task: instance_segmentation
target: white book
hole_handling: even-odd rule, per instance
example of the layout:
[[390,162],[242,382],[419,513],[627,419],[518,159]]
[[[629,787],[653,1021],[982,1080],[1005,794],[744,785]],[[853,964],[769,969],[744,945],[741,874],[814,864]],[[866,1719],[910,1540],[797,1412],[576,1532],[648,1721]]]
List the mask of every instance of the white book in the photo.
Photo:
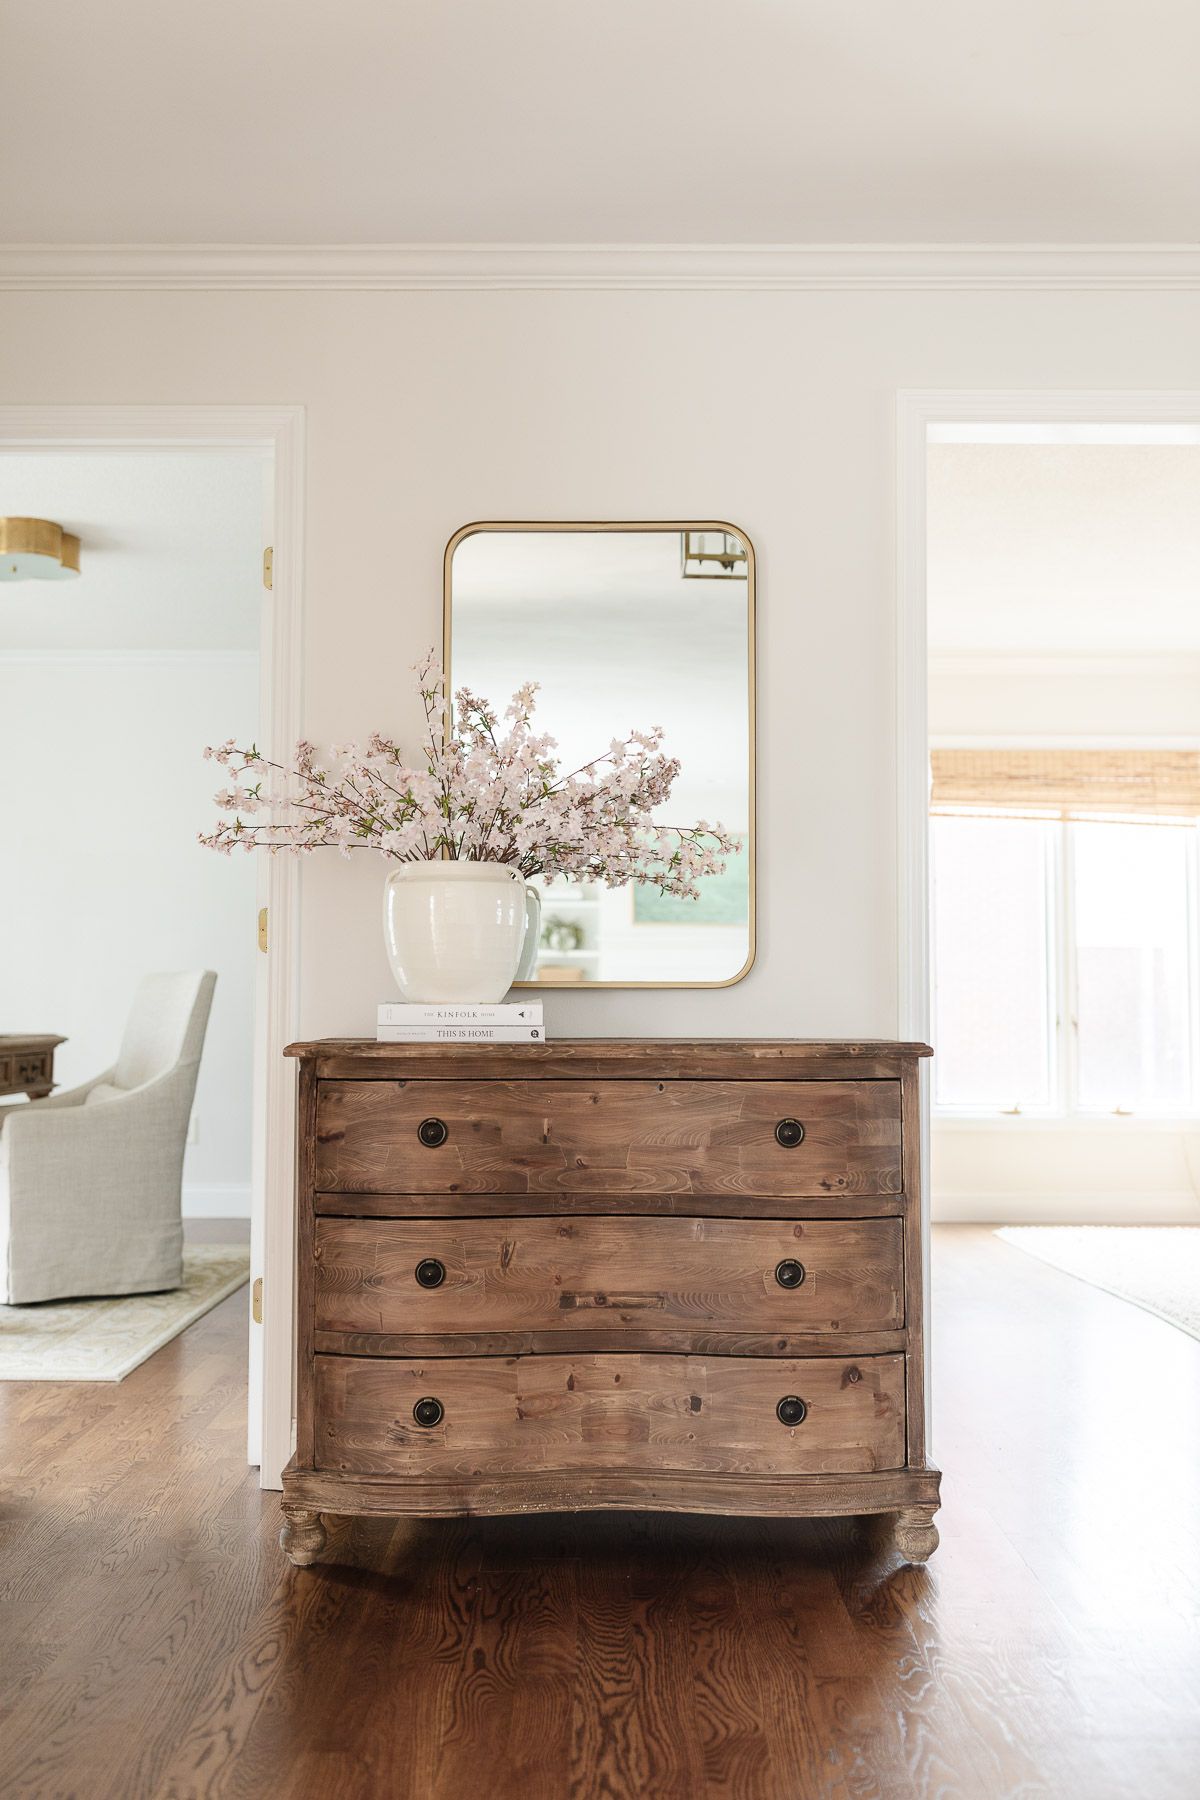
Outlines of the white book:
[[389,1003],[379,1003],[376,1022],[381,1026],[449,1025],[453,1024],[476,1025],[484,1024],[525,1026],[542,1024],[543,1007],[541,1002],[483,1004]]
[[377,1028],[377,1042],[477,1042],[534,1043],[546,1041],[544,1027],[539,1023],[530,1025],[455,1024],[443,1025],[434,1024],[401,1026],[380,1024]]

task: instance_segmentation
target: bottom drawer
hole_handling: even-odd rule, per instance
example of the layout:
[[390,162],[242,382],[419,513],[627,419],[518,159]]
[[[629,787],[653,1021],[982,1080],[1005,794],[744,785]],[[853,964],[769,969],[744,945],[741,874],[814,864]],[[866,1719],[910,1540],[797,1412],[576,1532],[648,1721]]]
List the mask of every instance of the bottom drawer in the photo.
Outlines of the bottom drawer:
[[318,1468],[365,1474],[482,1476],[537,1470],[707,1471],[780,1475],[870,1471],[903,1467],[905,1456],[904,1358],[900,1355],[779,1360],[620,1353],[588,1356],[545,1355],[492,1358],[379,1359],[318,1355],[315,1359],[315,1458]]

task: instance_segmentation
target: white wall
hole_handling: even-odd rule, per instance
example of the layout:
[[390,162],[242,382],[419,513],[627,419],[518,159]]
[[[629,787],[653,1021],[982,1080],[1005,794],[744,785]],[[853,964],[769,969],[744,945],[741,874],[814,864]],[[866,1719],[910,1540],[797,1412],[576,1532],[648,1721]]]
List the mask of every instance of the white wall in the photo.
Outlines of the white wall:
[[1200,650],[1200,612],[1194,603],[1200,579],[1200,446],[1195,422],[1189,442],[1135,442],[1129,426],[1108,431],[1122,442],[1097,442],[1102,428],[1092,428],[1092,442],[931,442],[928,454],[928,624],[930,645],[940,651],[1144,654]]
[[[185,1210],[229,1216],[249,1213],[255,876],[252,858],[221,859],[196,844],[196,832],[210,826],[214,767],[199,758],[204,743],[253,729],[257,713],[257,660],[252,654],[195,652],[176,657],[9,661],[0,652],[0,745],[10,766],[14,751],[25,778],[6,782],[4,807],[13,881],[5,884],[5,925],[0,955],[5,1029],[53,1030],[69,1040],[56,1052],[56,1078],[66,1087],[93,1076],[114,1062],[124,1018],[139,977],[154,969],[212,967],[219,975],[193,1113],[196,1138],[185,1156]],[[36,745],[36,764],[20,751]]]
[[1130,1120],[1060,1125],[1016,1120],[978,1127],[962,1122],[933,1124],[931,1166],[932,1216],[937,1220],[1055,1223],[1200,1224],[1200,1133]]
[[1184,653],[1146,655],[934,655],[930,662],[929,705],[931,734],[937,740],[1002,742],[1017,737],[1048,746],[1060,741],[1128,739],[1147,745],[1160,738],[1200,742],[1200,656]]
[[[759,957],[748,979],[726,991],[547,994],[549,1026],[556,1033],[704,1035],[892,1035],[897,1019],[894,667],[894,393],[902,387],[1200,387],[1196,297],[1186,292],[240,292],[9,292],[0,301],[0,382],[7,402],[300,402],[307,408],[309,456],[304,647],[306,732],[320,742],[380,726],[414,729],[408,665],[440,632],[442,547],[468,519],[725,516],[744,526],[759,550]],[[316,857],[302,869],[302,1032],[314,1035],[368,1031],[390,981],[378,930],[379,868]]]
[[229,1217],[249,1212],[256,888],[253,858],[221,859],[195,842],[216,816],[211,795],[225,780],[201,749],[225,737],[254,738],[258,713],[258,626],[263,497],[261,460],[250,456],[57,455],[0,455],[0,509],[50,516],[81,532],[83,572],[76,583],[6,585],[0,592],[0,767],[4,769],[3,930],[0,934],[0,1030],[56,1031],[67,1039],[56,1054],[56,1079],[70,1087],[112,1065],[132,995],[142,974],[156,969],[213,968],[218,978],[185,1162],[184,1211]]

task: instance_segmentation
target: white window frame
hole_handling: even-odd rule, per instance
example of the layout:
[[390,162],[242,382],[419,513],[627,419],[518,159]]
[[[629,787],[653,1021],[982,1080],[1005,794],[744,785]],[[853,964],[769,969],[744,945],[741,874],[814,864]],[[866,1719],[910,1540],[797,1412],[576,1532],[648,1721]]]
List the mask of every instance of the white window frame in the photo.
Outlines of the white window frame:
[[[1091,820],[1064,818],[1048,822],[1058,827],[1050,833],[1051,858],[1046,899],[1047,1009],[1050,1026],[1051,1103],[1044,1106],[1024,1106],[1019,1112],[976,1104],[940,1105],[932,1094],[932,1117],[938,1125],[977,1128],[983,1123],[1021,1129],[1033,1127],[1126,1129],[1135,1128],[1170,1129],[1193,1128],[1200,1115],[1200,822],[1163,824],[1187,835],[1185,867],[1189,981],[1188,1048],[1192,1092],[1190,1108],[1181,1113],[1177,1107],[1141,1107],[1119,1112],[1085,1109],[1079,1105],[1078,978],[1073,825],[1080,823],[1138,824],[1151,828],[1144,816],[1115,814]],[[931,889],[931,1008],[936,1007],[936,906]],[[966,807],[954,810],[965,818],[987,810]],[[1035,813],[1028,814],[1030,823],[1038,822]]]
[[[1182,1114],[1177,1107],[1143,1107],[1120,1112],[1085,1109],[1078,1104],[1079,1052],[1078,1013],[1078,960],[1075,934],[1073,825],[1089,820],[1063,820],[1062,836],[1064,860],[1064,922],[1063,953],[1068,971],[1065,1065],[1068,1080],[1066,1116],[1073,1122],[1111,1122],[1118,1125],[1132,1121],[1191,1127],[1200,1115],[1200,937],[1198,930],[1200,821],[1189,822],[1164,820],[1161,827],[1185,834],[1185,870],[1189,1003],[1187,1011],[1188,1053],[1191,1082],[1191,1105]],[[1091,822],[1146,825],[1148,820],[1132,815],[1101,816]]]
[[[1048,826],[1049,852],[1043,928],[1046,953],[1046,979],[1045,1002],[1048,1025],[1047,1054],[1051,1098],[1043,1105],[1022,1106],[1018,1113],[1007,1107],[989,1107],[976,1103],[949,1104],[937,1102],[936,1071],[931,1091],[932,1116],[939,1125],[946,1122],[1004,1121],[1006,1125],[1024,1121],[1058,1121],[1068,1116],[1063,1102],[1066,1092],[1061,1042],[1066,994],[1061,915],[1065,904],[1063,874],[1063,837],[1057,817],[1040,817],[1033,811],[1025,815],[1029,822]],[[930,867],[930,934],[931,1018],[937,1019],[937,903],[931,850]],[[963,805],[941,816],[995,817],[995,809]]]

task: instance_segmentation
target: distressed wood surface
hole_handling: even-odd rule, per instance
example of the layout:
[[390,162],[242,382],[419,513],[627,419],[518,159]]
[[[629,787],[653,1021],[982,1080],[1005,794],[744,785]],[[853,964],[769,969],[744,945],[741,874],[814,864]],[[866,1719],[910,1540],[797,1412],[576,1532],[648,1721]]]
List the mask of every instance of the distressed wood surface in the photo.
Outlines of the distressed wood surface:
[[632,1349],[694,1355],[775,1357],[820,1355],[832,1352],[846,1356],[865,1356],[905,1352],[906,1334],[902,1329],[865,1332],[839,1332],[833,1337],[826,1331],[777,1333],[714,1330],[708,1327],[690,1330],[663,1330],[641,1325],[632,1344],[629,1328],[575,1327],[566,1343],[560,1331],[459,1332],[422,1335],[402,1333],[315,1331],[312,1338],[315,1351],[346,1355],[415,1357],[460,1356],[490,1356],[592,1352],[627,1352]]
[[939,1545],[939,1532],[933,1521],[935,1507],[924,1505],[909,1505],[899,1511],[894,1522],[893,1540],[898,1553],[909,1563],[924,1563],[933,1553]]
[[[731,1474],[845,1473],[904,1465],[904,1357],[779,1359],[775,1360],[623,1354],[616,1355],[441,1359],[433,1362],[320,1356],[315,1357],[316,1466],[335,1471],[474,1477],[532,1470],[627,1471],[664,1476],[673,1470]],[[776,1415],[777,1402],[788,1395],[800,1397],[809,1409],[802,1423],[788,1428]],[[416,1423],[413,1406],[426,1396],[440,1402],[445,1416],[430,1430]]]
[[56,1085],[53,1074],[55,1051],[67,1038],[53,1034],[0,1034],[0,1096],[25,1094],[32,1100],[48,1097]]
[[305,1567],[319,1560],[327,1542],[327,1533],[318,1511],[301,1506],[285,1498],[281,1505],[283,1521],[279,1536],[280,1546],[295,1565]]
[[[470,1193],[653,1192],[771,1196],[894,1193],[901,1189],[901,1121],[899,1081],[836,1083],[524,1080],[441,1083],[419,1081],[323,1081],[318,1084],[315,1183],[323,1191],[381,1190]],[[776,1125],[785,1118],[799,1119],[806,1135],[798,1147],[785,1149],[775,1140]],[[443,1121],[448,1133],[445,1143],[429,1149],[418,1138],[418,1128],[428,1117]]]
[[[601,1042],[526,1047],[328,1045],[305,1057],[300,1196],[301,1242],[298,1457],[287,1488],[293,1506],[335,1514],[338,1483],[352,1512],[367,1487],[396,1513],[593,1507],[838,1512],[853,1477],[895,1475],[895,1509],[937,1505],[938,1475],[906,1450],[905,1383],[922,1275],[908,1245],[918,1227],[919,1145],[902,1099],[922,1046]],[[789,1254],[805,1264],[806,1282],[791,1291],[774,1282],[774,1266]],[[777,1400],[797,1391],[811,1411],[798,1427],[779,1424]],[[431,1430],[413,1423],[413,1404],[433,1395],[447,1410]],[[445,1264],[445,1284],[422,1289],[412,1274],[426,1256]],[[774,1136],[780,1118],[800,1119],[804,1142],[787,1149]],[[446,1143],[426,1148],[416,1131],[424,1118],[444,1121]],[[290,1540],[306,1556],[314,1543],[308,1526]]]
[[322,1039],[301,1041],[287,1046],[286,1054],[314,1062],[319,1079],[355,1078],[369,1080],[399,1077],[431,1079],[579,1078],[760,1079],[847,1079],[896,1078],[901,1064],[933,1054],[927,1045],[880,1040],[696,1039],[567,1038],[527,1045],[382,1043],[372,1039]]
[[311,1201],[316,1143],[318,1081],[312,1063],[302,1063],[300,1070],[297,1119],[296,1303],[294,1327],[296,1356],[295,1408],[296,1412],[296,1453],[306,1464],[313,1461],[313,1372],[315,1315],[314,1298],[315,1268],[314,1247],[315,1217]]
[[[404,1060],[390,1061],[384,1054],[317,1055],[311,1062],[320,1080],[350,1079],[367,1081],[403,1079],[448,1080],[561,1079],[586,1080],[635,1080],[660,1077],[672,1080],[734,1079],[741,1080],[884,1080],[897,1078],[903,1060],[880,1049],[875,1053],[813,1056],[791,1053],[795,1046],[781,1045],[776,1053],[735,1066],[725,1056],[709,1054],[706,1046],[670,1041],[662,1058],[639,1055],[626,1039],[617,1054],[594,1054],[577,1040],[556,1040],[523,1046],[471,1043],[429,1045],[416,1043],[370,1044],[371,1051],[404,1051]],[[416,1058],[406,1054],[414,1050],[424,1053]]]
[[908,1202],[903,1220],[905,1305],[907,1328],[906,1363],[906,1419],[908,1462],[917,1468],[924,1463],[926,1450],[925,1316],[926,1310],[924,1256],[922,1224],[927,1204],[927,1171],[922,1167],[919,1084],[919,1064],[909,1063],[904,1070],[901,1084],[902,1112],[903,1177]]
[[677,1471],[666,1475],[629,1470],[572,1472],[528,1470],[468,1477],[427,1476],[402,1478],[297,1467],[294,1460],[284,1472],[284,1500],[329,1518],[407,1515],[430,1518],[588,1511],[656,1511],[783,1518],[885,1515],[924,1504],[933,1512],[939,1505],[940,1472],[934,1468],[877,1470],[830,1475]]
[[[597,1326],[624,1332],[633,1346],[646,1329],[678,1327],[775,1333],[889,1330],[903,1323],[903,1263],[900,1220],[798,1222],[715,1219],[513,1218],[375,1222],[321,1217],[315,1232],[315,1329],[319,1332],[438,1333],[536,1330],[566,1334]],[[425,1288],[415,1274],[425,1259],[436,1259],[445,1273],[440,1286]],[[791,1289],[779,1285],[776,1268],[799,1263],[804,1279]]]
[[[610,1193],[598,1194],[557,1193],[520,1195],[519,1206],[522,1215],[624,1215],[628,1216],[778,1218],[781,1211],[779,1196],[746,1195],[737,1197],[690,1194]],[[316,1214],[361,1218],[461,1218],[467,1210],[475,1217],[508,1216],[515,1210],[513,1194],[471,1194],[467,1200],[459,1193],[346,1192],[316,1192],[312,1202]],[[898,1217],[906,1210],[903,1194],[871,1195],[786,1196],[786,1212],[795,1220],[837,1218],[842,1219]]]

